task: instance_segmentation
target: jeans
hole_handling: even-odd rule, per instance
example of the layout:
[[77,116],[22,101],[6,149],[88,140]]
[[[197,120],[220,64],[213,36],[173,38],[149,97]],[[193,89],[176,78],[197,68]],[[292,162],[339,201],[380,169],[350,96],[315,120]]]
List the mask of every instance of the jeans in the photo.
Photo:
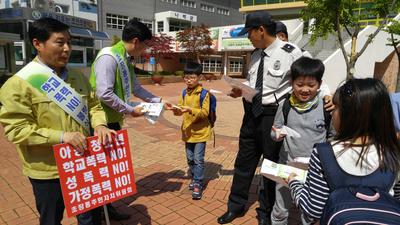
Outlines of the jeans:
[[201,184],[202,184],[204,177],[204,158],[205,154],[206,142],[192,143],[187,143],[186,141],[185,145],[186,151],[186,155],[189,168],[194,181],[195,182]]

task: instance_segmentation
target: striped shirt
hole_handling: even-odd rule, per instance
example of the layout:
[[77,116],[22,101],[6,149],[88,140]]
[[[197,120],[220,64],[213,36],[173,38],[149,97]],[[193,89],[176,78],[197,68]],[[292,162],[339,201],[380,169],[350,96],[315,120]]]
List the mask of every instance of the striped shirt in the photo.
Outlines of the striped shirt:
[[[308,173],[305,184],[300,183],[298,180],[293,180],[289,183],[289,187],[291,191],[292,198],[293,198],[295,203],[301,210],[309,222],[317,220],[321,217],[324,208],[330,194],[330,190],[323,172],[321,164],[318,153],[316,149],[314,149],[311,156]],[[400,200],[400,181],[397,181],[393,188],[395,198]]]

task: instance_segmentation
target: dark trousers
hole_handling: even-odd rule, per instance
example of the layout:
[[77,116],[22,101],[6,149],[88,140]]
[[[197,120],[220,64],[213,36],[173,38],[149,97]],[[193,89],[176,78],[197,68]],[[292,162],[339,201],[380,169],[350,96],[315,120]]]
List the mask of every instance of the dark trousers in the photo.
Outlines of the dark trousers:
[[[61,187],[59,179],[41,180],[29,178],[32,185],[35,198],[36,206],[40,216],[40,225],[60,225],[63,218],[63,214],[65,207],[62,194]],[[78,215],[77,214],[78,225],[101,225],[101,207],[100,207]]]
[[[245,113],[240,131],[239,144],[239,149],[234,166],[234,175],[228,202],[228,211],[237,212],[243,211],[248,200],[249,189],[253,179],[255,171],[260,160],[261,155],[265,158],[277,162],[281,145],[282,142],[278,143],[272,140],[270,134],[277,108],[277,106],[270,106],[265,107],[262,115],[256,118],[254,116],[251,109],[251,104],[243,100]],[[264,192],[258,196],[260,205],[257,211],[259,218],[265,219],[269,219],[275,200],[275,182],[264,177],[263,176]]]
[[[116,131],[121,130],[121,127],[119,123],[108,123],[107,126],[109,129],[116,130]],[[116,212],[111,203],[107,203],[109,204],[106,204],[108,211],[109,214],[115,211]]]
[[65,208],[63,200],[61,188],[60,184],[59,179],[44,180],[40,180],[34,179],[29,178],[33,188],[33,192],[35,197],[36,207],[38,211],[40,216],[39,221],[40,219],[40,225],[60,225],[63,218],[63,213]]

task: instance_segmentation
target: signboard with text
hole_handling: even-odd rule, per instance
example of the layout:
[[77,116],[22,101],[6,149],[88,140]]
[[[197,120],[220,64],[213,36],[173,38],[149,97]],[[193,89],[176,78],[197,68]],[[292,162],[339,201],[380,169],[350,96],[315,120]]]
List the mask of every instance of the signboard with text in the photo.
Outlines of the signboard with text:
[[134,174],[127,132],[125,129],[117,132],[116,136],[111,143],[104,146],[99,143],[96,136],[87,138],[88,147],[83,156],[79,155],[70,144],[59,144],[53,146],[56,161],[59,173],[65,207],[69,217],[77,215],[108,203],[110,203],[136,193],[136,186],[134,180]]

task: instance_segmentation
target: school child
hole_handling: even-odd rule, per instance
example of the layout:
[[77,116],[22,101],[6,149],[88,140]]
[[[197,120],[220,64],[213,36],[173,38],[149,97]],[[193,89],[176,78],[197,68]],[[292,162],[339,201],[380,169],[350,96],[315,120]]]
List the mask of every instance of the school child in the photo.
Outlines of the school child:
[[[291,162],[300,157],[310,157],[314,143],[318,143],[326,141],[327,135],[329,133],[330,115],[324,109],[324,104],[322,96],[318,93],[321,84],[324,71],[324,64],[319,60],[306,57],[301,57],[292,64],[290,69],[291,83],[293,91],[283,103],[279,105],[271,132],[272,139],[276,141],[283,141],[279,156],[279,163],[284,164]],[[276,184],[276,197],[271,216],[271,222],[276,225],[288,223],[289,209],[293,205],[289,190],[285,185]],[[287,126],[301,135],[300,137],[283,134],[282,126]],[[303,220],[303,225],[308,223]]]
[[[310,221],[321,220],[321,224],[327,224],[327,218],[331,218],[330,224],[353,224],[356,219],[361,224],[397,224],[400,220],[400,184],[398,179],[400,164],[400,146],[396,136],[390,99],[386,88],[381,81],[370,78],[365,79],[349,79],[345,84],[338,88],[333,98],[336,108],[332,113],[332,124],[337,132],[333,141],[317,145],[312,152],[307,177],[304,185],[295,179],[293,175],[289,176],[288,181],[292,196],[296,204]],[[370,194],[362,192],[360,188],[367,188],[375,193]],[[344,219],[336,223],[334,217]],[[340,208],[333,206],[341,204]],[[383,209],[378,208],[383,205]],[[346,216],[343,212],[347,212]]]
[[202,86],[199,82],[200,76],[202,73],[202,65],[195,62],[189,62],[185,65],[184,72],[184,81],[187,87],[183,91],[177,107],[172,108],[174,115],[179,116],[183,115],[183,119],[181,127],[182,135],[182,139],[185,143],[186,155],[189,168],[192,176],[192,180],[189,185],[189,189],[192,190],[192,198],[196,200],[201,199],[203,190],[204,168],[204,159],[206,146],[206,142],[211,138],[211,125],[209,119],[208,120],[210,105],[210,95],[207,91],[203,99],[201,99],[202,91],[204,92]]

